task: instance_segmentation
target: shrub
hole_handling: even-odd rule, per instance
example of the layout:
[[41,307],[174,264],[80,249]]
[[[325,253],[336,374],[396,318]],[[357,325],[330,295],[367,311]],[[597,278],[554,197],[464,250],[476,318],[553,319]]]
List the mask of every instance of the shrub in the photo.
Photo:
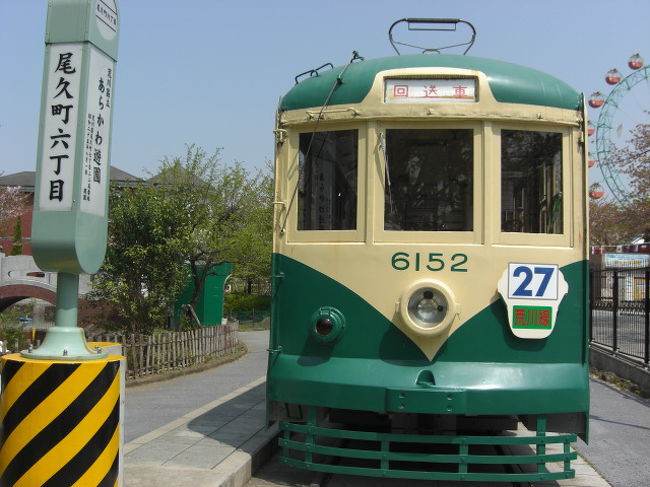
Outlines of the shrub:
[[271,298],[268,296],[262,296],[234,293],[230,293],[225,296],[224,301],[224,310],[226,314],[231,314],[242,311],[263,310],[269,310],[271,305]]

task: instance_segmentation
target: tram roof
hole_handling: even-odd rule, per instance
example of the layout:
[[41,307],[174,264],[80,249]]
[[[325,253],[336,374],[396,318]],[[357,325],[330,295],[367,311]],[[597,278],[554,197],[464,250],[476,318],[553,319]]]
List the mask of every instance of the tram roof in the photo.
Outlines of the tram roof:
[[[352,104],[361,102],[369,91],[377,73],[387,70],[417,67],[443,67],[467,69],[483,72],[487,76],[492,93],[499,102],[528,104],[578,110],[581,105],[581,95],[566,83],[552,76],[537,70],[511,63],[491,59],[460,55],[418,54],[419,55],[395,56],[368,60],[352,63],[344,74],[342,83],[333,93],[329,105]],[[280,109],[289,110],[322,106],[325,102],[337,77],[345,67],[339,66],[318,75],[303,80],[293,87],[282,99]]]

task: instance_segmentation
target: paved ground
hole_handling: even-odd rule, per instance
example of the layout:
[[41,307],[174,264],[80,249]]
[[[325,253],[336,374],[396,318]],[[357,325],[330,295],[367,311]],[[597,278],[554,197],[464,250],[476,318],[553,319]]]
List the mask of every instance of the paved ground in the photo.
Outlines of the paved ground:
[[246,356],[234,362],[193,374],[185,375],[162,382],[156,382],[128,388],[126,394],[125,441],[130,441],[226,395],[237,389],[265,376],[267,364],[268,331],[260,332],[240,332],[240,337],[246,344],[249,350]]
[[604,477],[608,479],[612,487],[650,487],[650,401],[619,389],[602,381],[591,379],[591,390],[590,444],[586,445],[581,441],[577,444],[578,451],[587,458]]
[[262,462],[260,451],[270,450],[271,441],[276,433],[275,429],[268,430],[264,427],[265,409],[265,380],[257,380],[171,422],[126,444],[124,450],[125,455],[124,482],[125,487],[192,487],[241,486],[249,479],[256,466],[255,461]]
[[165,381],[128,388],[126,393],[124,487],[189,487],[240,486],[246,482],[255,466],[252,460],[262,457],[256,452],[263,452],[275,434],[275,430],[265,430],[265,377],[268,340],[268,332],[243,333],[239,336],[247,345],[249,353],[237,361],[192,374]]

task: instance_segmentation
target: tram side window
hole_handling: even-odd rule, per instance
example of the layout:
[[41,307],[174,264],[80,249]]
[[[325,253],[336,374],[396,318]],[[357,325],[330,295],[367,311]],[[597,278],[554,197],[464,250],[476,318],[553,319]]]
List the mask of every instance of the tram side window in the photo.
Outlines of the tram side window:
[[501,130],[501,231],[509,232],[560,234],[563,230],[562,159],[562,135],[558,133],[510,130]]
[[299,134],[300,172],[298,190],[298,230],[345,230],[356,229],[358,144],[358,132],[354,130],[343,130]]
[[388,129],[386,133],[386,166],[384,228],[388,231],[472,231],[473,224],[473,131],[465,129]]

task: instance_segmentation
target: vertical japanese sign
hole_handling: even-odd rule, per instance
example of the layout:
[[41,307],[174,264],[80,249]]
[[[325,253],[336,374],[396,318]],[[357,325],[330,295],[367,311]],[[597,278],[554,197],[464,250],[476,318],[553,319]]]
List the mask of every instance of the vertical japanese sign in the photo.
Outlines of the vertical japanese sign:
[[[39,210],[72,210],[73,194],[80,188],[80,211],[101,216],[106,215],[106,196],[110,170],[108,157],[111,125],[112,93],[115,63],[106,55],[94,47],[88,48],[89,58],[88,81],[84,100],[80,100],[80,85],[83,55],[83,46],[79,44],[53,46],[50,52],[48,84],[46,98],[44,131],[41,143],[41,178],[39,190]],[[79,121],[83,127],[83,148],[79,158],[83,168],[79,179],[75,180],[75,166],[78,162],[76,148]]]
[[113,108],[119,20],[116,0],[49,0],[45,57],[37,163],[37,177],[32,232],[33,254],[37,264],[44,270],[74,273],[95,273],[103,261],[106,247],[108,208],[108,191],[110,180],[110,151],[112,112]]
[[114,71],[114,62],[107,56],[95,49],[91,49],[88,90],[85,118],[83,168],[81,179],[82,194],[81,199],[81,211],[101,216],[106,214],[107,191],[109,182],[109,165],[108,154],[111,124],[113,75]]
[[41,179],[39,191],[39,208],[47,210],[70,210],[72,206],[72,186],[74,177],[75,141],[79,108],[82,50],[82,45],[54,45],[50,52],[46,93],[45,120],[41,144]]

